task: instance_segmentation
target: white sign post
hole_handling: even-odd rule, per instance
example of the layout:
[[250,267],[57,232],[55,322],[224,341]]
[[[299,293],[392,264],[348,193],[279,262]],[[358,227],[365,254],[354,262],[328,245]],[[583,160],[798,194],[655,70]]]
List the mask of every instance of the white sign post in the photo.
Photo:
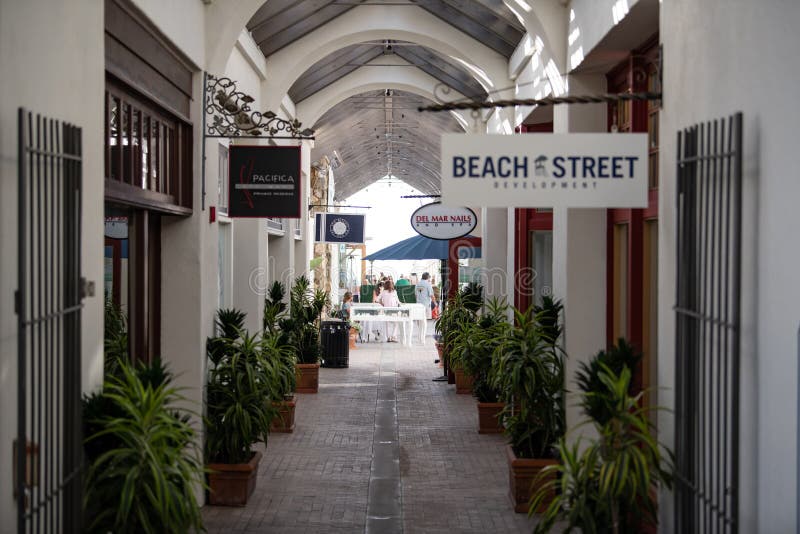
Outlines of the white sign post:
[[480,205],[486,207],[530,207],[647,208],[648,194],[648,158],[646,134],[604,134],[574,133],[567,134],[484,135],[480,134],[443,134],[442,139],[442,203],[449,205]]

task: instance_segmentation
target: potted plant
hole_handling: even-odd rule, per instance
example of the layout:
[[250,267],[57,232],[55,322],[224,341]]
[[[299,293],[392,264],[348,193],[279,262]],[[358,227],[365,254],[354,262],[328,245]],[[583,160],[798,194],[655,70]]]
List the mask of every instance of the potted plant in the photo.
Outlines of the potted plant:
[[85,438],[84,447],[88,467],[84,489],[84,531],[89,532],[139,533],[204,531],[202,516],[194,492],[194,486],[204,485],[204,470],[195,432],[190,422],[190,413],[179,406],[183,399],[178,388],[172,386],[173,376],[160,361],[134,367],[125,357],[117,360],[113,366],[114,372],[107,375],[102,390],[82,399],[82,412]]
[[642,404],[644,392],[631,395],[631,368],[624,364],[618,373],[596,357],[596,366],[581,368],[584,378],[592,374],[593,388],[582,392],[582,404],[585,413],[603,414],[599,419],[592,417],[586,422],[593,424],[598,437],[587,444],[578,440],[570,448],[562,438],[559,448],[562,463],[546,469],[543,475],[545,479],[533,497],[531,510],[547,505],[534,533],[550,532],[557,522],[562,522],[558,531],[578,529],[582,532],[610,533],[615,534],[647,532],[657,526],[657,491],[660,484],[670,489],[673,481],[673,455],[667,448],[657,442],[648,413],[652,409]]
[[455,294],[454,298],[450,298],[435,325],[435,331],[442,345],[440,356],[444,363],[448,373],[448,383],[456,383],[456,366],[450,360],[452,344],[460,331],[468,324],[475,321],[482,302],[482,285],[471,283]]
[[[506,405],[502,413],[505,432],[510,441],[507,451],[509,470],[510,496],[516,512],[527,512],[532,484],[544,467],[557,464],[556,445],[565,432],[564,387],[564,354],[556,342],[560,333],[557,316],[558,306],[552,307],[535,314],[530,310],[525,313],[515,310],[515,325],[507,330],[507,334],[495,350],[491,378]],[[547,314],[556,314],[555,331],[542,327],[549,325],[551,317]]]
[[499,392],[490,379],[490,373],[495,350],[505,336],[510,326],[507,319],[508,304],[497,299],[492,299],[487,302],[477,322],[473,323],[454,340],[453,358],[461,363],[465,373],[472,377],[472,393],[477,398],[478,424],[478,433],[501,433],[503,429],[500,415],[505,405],[500,399]]
[[275,280],[270,287],[264,304],[262,336],[264,340],[263,351],[266,366],[274,376],[277,386],[276,393],[270,401],[278,412],[271,425],[271,432],[293,433],[297,400],[295,393],[297,375],[295,368],[297,363],[294,349],[290,341],[289,333],[284,331],[280,327],[280,322],[285,316],[287,306],[284,301],[285,295],[285,286],[280,282]]
[[357,322],[350,323],[349,340],[349,349],[356,349],[356,342],[360,335],[362,329],[361,325]]
[[474,348],[480,337],[480,330],[475,317],[470,315],[459,318],[448,332],[446,337],[447,341],[449,364],[453,371],[455,376],[456,394],[472,394],[473,376],[465,367],[465,360],[470,357],[470,353]]
[[272,419],[271,430],[276,432],[289,433],[293,432],[295,421],[296,397],[294,393],[296,385],[296,357],[292,347],[283,343],[282,336],[278,333],[265,333],[262,342],[262,352],[263,364],[268,372],[272,377],[271,382],[275,384],[275,388],[269,400],[277,411],[276,416]]
[[255,488],[257,469],[262,455],[251,448],[256,442],[263,441],[266,445],[271,422],[277,412],[271,401],[278,389],[273,374],[268,371],[263,354],[264,339],[240,329],[241,321],[232,323],[225,320],[244,316],[230,310],[221,310],[218,314],[218,336],[207,341],[209,363],[208,378],[206,386],[206,457],[209,469],[209,504],[244,506]]
[[279,320],[279,326],[289,337],[289,342],[294,348],[297,359],[296,371],[297,375],[297,383],[296,392],[301,393],[318,393],[319,371],[321,354],[320,333],[320,322],[323,311],[329,304],[329,299],[327,293],[319,289],[315,291],[311,289],[309,280],[303,275],[297,278],[290,292],[290,306],[288,317]]

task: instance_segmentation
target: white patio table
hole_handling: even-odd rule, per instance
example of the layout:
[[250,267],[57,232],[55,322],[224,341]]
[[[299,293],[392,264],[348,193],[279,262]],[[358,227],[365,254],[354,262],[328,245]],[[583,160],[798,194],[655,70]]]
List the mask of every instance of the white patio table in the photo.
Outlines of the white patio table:
[[403,344],[407,346],[411,346],[411,340],[413,333],[414,320],[412,318],[412,308],[406,306],[394,307],[384,307],[379,304],[353,304],[350,314],[350,322],[360,322],[363,326],[363,330],[369,332],[367,329],[372,327],[372,323],[379,323],[396,322],[401,323],[403,334]]

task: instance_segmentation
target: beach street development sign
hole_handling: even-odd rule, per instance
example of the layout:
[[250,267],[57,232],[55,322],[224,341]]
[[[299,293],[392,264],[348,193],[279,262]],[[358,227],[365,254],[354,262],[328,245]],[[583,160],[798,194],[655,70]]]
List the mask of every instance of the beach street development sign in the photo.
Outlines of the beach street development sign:
[[442,139],[442,202],[448,206],[475,205],[487,207],[520,207],[541,208],[564,207],[609,208],[645,208],[648,201],[648,155],[646,134],[605,134],[574,133],[570,134],[485,135],[481,134],[443,134]]
[[238,217],[268,217],[301,218],[301,150],[299,146],[254,146],[230,145],[229,150],[229,199],[228,216],[233,218]]

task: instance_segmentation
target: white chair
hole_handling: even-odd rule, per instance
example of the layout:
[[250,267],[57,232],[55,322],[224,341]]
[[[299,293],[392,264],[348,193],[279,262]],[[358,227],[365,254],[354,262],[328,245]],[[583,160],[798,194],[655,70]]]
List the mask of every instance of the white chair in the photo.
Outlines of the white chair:
[[410,310],[410,318],[412,322],[412,333],[413,331],[413,327],[416,326],[419,328],[420,336],[420,343],[424,344],[427,333],[427,322],[425,306],[423,304],[415,303],[410,303],[408,304],[402,304],[401,306]]

